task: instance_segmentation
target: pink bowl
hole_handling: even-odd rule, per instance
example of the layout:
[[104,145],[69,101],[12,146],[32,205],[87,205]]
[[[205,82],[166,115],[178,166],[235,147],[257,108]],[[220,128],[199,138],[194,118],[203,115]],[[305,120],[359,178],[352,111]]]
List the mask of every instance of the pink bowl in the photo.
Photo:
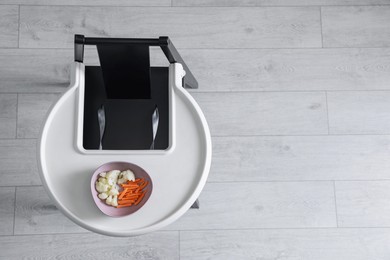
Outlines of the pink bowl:
[[[98,167],[93,174],[91,180],[91,192],[95,203],[100,210],[105,214],[112,217],[119,217],[128,215],[133,213],[140,209],[148,200],[152,192],[153,187],[151,178],[146,172],[146,171],[137,165],[131,163],[125,162],[109,162]],[[136,178],[143,178],[148,181],[148,185],[146,187],[147,192],[142,200],[138,205],[134,205],[129,207],[117,208],[107,205],[104,200],[101,200],[98,196],[98,192],[95,187],[95,184],[98,179],[101,172],[106,172],[112,170],[118,170],[123,171],[129,169],[134,172]]]

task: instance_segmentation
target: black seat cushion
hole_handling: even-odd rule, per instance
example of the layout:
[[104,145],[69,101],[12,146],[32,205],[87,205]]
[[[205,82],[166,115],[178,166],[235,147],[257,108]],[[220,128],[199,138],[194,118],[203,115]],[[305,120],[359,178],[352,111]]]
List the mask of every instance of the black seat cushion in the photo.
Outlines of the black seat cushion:
[[101,68],[97,66],[86,66],[85,71],[85,92],[83,132],[83,145],[85,149],[94,150],[98,149],[99,145],[99,128],[97,116],[97,111],[100,106],[104,104],[106,116],[106,124],[105,133],[103,139],[103,150],[140,150],[149,149],[152,142],[152,115],[156,105],[159,111],[159,126],[155,143],[155,149],[164,149],[168,148],[169,142],[169,115],[168,80],[168,67],[151,67],[151,99],[107,99],[105,91]]

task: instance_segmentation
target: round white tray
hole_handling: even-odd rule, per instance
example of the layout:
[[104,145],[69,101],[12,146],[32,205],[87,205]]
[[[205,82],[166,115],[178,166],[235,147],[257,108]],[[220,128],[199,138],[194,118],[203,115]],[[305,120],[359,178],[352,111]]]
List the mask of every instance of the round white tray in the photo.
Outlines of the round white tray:
[[[40,170],[40,176],[47,191],[58,207],[66,216],[79,225],[89,230],[106,235],[117,236],[128,236],[137,235],[157,230],[173,222],[186,212],[198,197],[205,184],[210,168],[212,151],[210,132],[202,111],[194,100],[182,86],[182,78],[185,74],[181,64],[171,64],[169,68],[169,78],[170,144],[168,150],[135,150],[131,151],[95,150],[84,150],[81,144],[82,136],[82,124],[84,88],[84,64],[76,62],[73,67],[72,84],[52,108],[43,127],[38,150],[38,163]],[[130,215],[118,218],[106,216],[98,209],[93,200],[90,189],[91,176],[96,168],[109,161],[124,161],[133,163],[138,165],[147,171],[153,180],[153,192],[147,203],[138,211]]]

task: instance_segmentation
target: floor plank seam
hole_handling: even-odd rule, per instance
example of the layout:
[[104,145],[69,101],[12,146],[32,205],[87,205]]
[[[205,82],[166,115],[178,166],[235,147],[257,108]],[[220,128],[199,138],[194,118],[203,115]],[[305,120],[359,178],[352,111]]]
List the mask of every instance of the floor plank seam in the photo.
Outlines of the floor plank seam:
[[[0,234],[0,237],[14,237],[33,236],[47,236],[66,235],[98,235],[104,237],[115,239],[115,238],[119,239],[124,238],[132,238],[130,237],[123,237],[107,236],[95,233],[91,231],[87,230],[80,232],[63,232],[43,233],[24,233],[26,234],[20,233],[12,235]],[[151,233],[143,234],[146,236],[151,234],[168,233],[176,233],[181,230],[159,230]]]
[[[71,5],[63,4],[54,5],[48,4],[19,4],[20,6],[25,7],[47,7],[52,8],[59,7],[64,8],[68,7],[95,8],[111,8],[109,7],[116,8],[122,8],[126,7],[133,8],[171,8],[172,6],[168,4],[164,5],[115,5],[100,5],[96,4],[90,5],[79,5],[75,4]],[[0,4],[1,5],[10,5],[8,4]]]
[[314,230],[312,231],[321,230],[349,230],[370,229],[390,229],[390,226],[368,226],[362,227],[358,226],[354,227],[342,227],[331,226],[327,227],[278,227],[280,228],[274,227],[268,227],[270,228],[264,227],[260,228],[256,227],[252,228],[240,228],[212,229],[170,229],[165,231],[169,231],[191,232],[217,232],[222,231],[220,232],[229,231],[258,231],[279,230]]
[[349,179],[341,180],[241,180],[221,181],[207,181],[207,184],[223,184],[244,183],[296,183],[315,182],[335,182],[333,181],[340,182],[386,182],[390,181],[390,179],[361,179],[359,180]]
[[336,189],[336,181],[333,181],[334,197],[335,208],[336,224],[338,228],[339,226],[338,215],[337,204]]
[[[321,230],[349,230],[370,229],[390,229],[390,226],[376,226],[354,227],[342,227],[330,226],[328,227],[281,227],[279,228],[275,227],[271,227],[267,228],[267,227],[260,228],[256,227],[252,228],[237,228],[215,229],[175,229],[165,230],[168,231],[193,232],[215,232],[222,231],[220,232],[229,231],[258,231],[279,230],[314,230],[312,231]],[[68,233],[63,233],[66,234]]]
[[[225,48],[217,47],[213,48],[209,47],[182,47],[178,48],[178,51],[185,50],[322,50],[343,49],[351,49],[349,50],[358,49],[390,49],[390,46],[355,46],[357,47],[351,46],[347,47],[343,46],[339,46],[331,47],[332,46],[324,47],[317,47],[314,46],[310,47],[245,47],[247,48],[241,47],[231,47]],[[71,51],[74,49],[71,47],[18,47],[20,48],[12,47],[1,47],[0,49],[11,50],[9,49],[32,50],[67,50]]]
[[[266,93],[314,93],[333,92],[337,93],[340,92],[349,92],[347,93],[356,92],[389,92],[390,94],[390,89],[376,89],[366,90],[368,89],[354,90],[343,89],[335,90],[327,90],[323,89],[315,90],[308,89],[306,90],[216,90],[186,90],[191,94],[212,94],[233,93],[231,94],[240,93],[259,93],[257,94]],[[2,91],[0,89],[0,94],[15,94],[26,95],[24,94],[33,95],[56,94],[60,95],[66,91],[70,82],[69,82],[66,87],[60,87],[64,89],[57,91],[33,92],[27,91],[20,91],[16,92]]]
[[0,138],[0,141],[7,140],[37,140],[38,138],[39,137],[35,138],[18,138],[14,137],[16,138]]
[[323,35],[323,29],[322,14],[322,8],[320,5],[319,9],[320,21],[320,25],[321,41],[321,47],[324,48]]
[[18,120],[19,114],[18,116],[19,110],[19,94],[16,94],[16,124],[15,135],[15,139],[18,139]]
[[[342,230],[348,230],[371,229],[389,229],[390,231],[390,226],[368,226],[364,227],[285,227],[277,228],[273,227],[267,228],[239,228],[217,229],[176,229],[164,230],[156,231],[150,234],[167,233],[188,232],[216,232],[237,231],[269,231],[276,230],[274,231],[283,230],[310,230],[314,231],[321,230],[335,230],[333,231]],[[4,235],[0,235],[0,237],[19,237],[28,236],[26,237],[35,236],[52,236],[65,235],[63,236],[70,235],[95,235],[97,234],[87,230],[84,232],[76,232],[62,233],[58,232],[52,233],[34,233],[26,234]],[[115,238],[119,239],[122,237],[114,237],[106,236],[109,238],[115,239]]]
[[18,40],[17,44],[17,48],[21,47],[20,46],[20,33],[21,29],[20,16],[20,5],[18,5],[18,37],[17,42]]
[[178,241],[179,239],[178,244],[178,259],[180,260],[181,258],[181,232],[182,231],[178,230]]
[[[375,136],[390,137],[390,133],[376,134],[358,134],[354,133],[346,134],[339,134],[335,133],[333,134],[295,134],[297,135],[291,134],[273,134],[275,135],[270,134],[244,135],[212,135],[212,138],[231,138],[235,137],[246,138],[254,138],[259,137],[257,138],[266,137],[340,137],[357,136],[361,136],[366,137]],[[38,140],[38,137],[25,137],[21,138],[0,138],[0,141],[23,140]]]
[[328,95],[326,91],[325,90],[325,95],[326,107],[327,123],[327,127],[328,135],[330,135],[330,129],[329,110],[328,99]]
[[5,186],[0,185],[0,188],[15,187],[15,188],[18,187],[23,187],[21,188],[30,187],[43,187],[43,185],[3,185]]
[[[32,7],[92,7],[98,7],[96,8],[105,7],[110,7],[119,8],[126,7],[149,8],[170,8],[168,7],[182,8],[236,8],[234,9],[240,8],[244,8],[248,9],[253,8],[304,8],[309,9],[307,8],[324,7],[358,7],[390,7],[390,2],[389,4],[385,4],[362,4],[361,5],[357,4],[347,5],[346,4],[342,5],[318,5],[320,4],[314,5],[258,5],[260,4],[252,5],[201,5],[195,6],[187,5],[174,5],[176,4],[170,5],[169,4],[163,5],[100,5],[96,4],[90,5],[80,5],[72,4],[74,5],[62,4],[55,5],[51,4],[20,4],[21,6]],[[16,5],[14,4],[0,4],[5,6],[10,5]]]
[[235,135],[213,135],[210,137],[215,138],[220,138],[239,137],[249,137],[247,138],[254,137],[325,137],[329,137],[356,136],[390,136],[390,133],[377,134],[373,133],[366,134],[352,133],[344,134],[333,133],[329,134],[265,134],[263,135],[259,134],[253,135],[255,134],[247,135],[241,135],[237,134]]
[[4,91],[3,93],[0,89],[0,94],[15,94],[26,95],[24,94],[32,95],[36,95],[53,94],[61,94],[65,92],[67,87],[62,87],[64,88],[63,91],[56,92],[52,91],[48,92],[44,92],[24,91],[10,92]]
[[[369,90],[365,89],[357,90],[344,89],[332,90],[321,89],[317,90],[313,90],[309,89],[305,90],[202,90],[186,90],[191,94],[197,93],[204,94],[210,94],[233,93],[260,93],[258,94],[265,93],[312,93],[335,92],[349,92],[347,93],[356,92],[390,92],[390,89],[373,89]],[[70,82],[65,86],[60,88],[64,88],[58,91],[44,91],[46,92],[22,91],[13,92],[7,91],[1,91],[0,89],[0,94],[19,94],[23,95],[26,94],[33,95],[56,94],[61,94],[65,92]]]
[[12,234],[14,237],[15,233],[15,229],[16,215],[16,199],[17,187],[15,187],[14,190],[14,207],[13,222],[13,230]]
[[[349,92],[347,93],[354,92],[390,92],[390,89],[365,90],[326,90],[320,89],[322,90],[222,90],[218,91],[212,90],[208,91],[200,90],[193,90],[187,91],[191,94],[195,93],[213,94],[230,93],[283,93],[313,93],[334,92]],[[37,93],[40,94],[42,93]]]

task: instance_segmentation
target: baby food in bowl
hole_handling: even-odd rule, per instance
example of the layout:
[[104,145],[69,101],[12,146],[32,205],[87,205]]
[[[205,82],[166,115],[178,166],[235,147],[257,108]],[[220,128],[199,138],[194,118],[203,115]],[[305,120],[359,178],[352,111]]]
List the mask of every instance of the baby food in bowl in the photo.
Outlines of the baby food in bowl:
[[148,200],[152,192],[152,181],[147,172],[138,165],[126,162],[109,162],[99,167],[93,174],[91,180],[91,188],[92,196],[98,208],[106,215],[114,217],[118,217],[128,215],[133,213],[140,209]]

